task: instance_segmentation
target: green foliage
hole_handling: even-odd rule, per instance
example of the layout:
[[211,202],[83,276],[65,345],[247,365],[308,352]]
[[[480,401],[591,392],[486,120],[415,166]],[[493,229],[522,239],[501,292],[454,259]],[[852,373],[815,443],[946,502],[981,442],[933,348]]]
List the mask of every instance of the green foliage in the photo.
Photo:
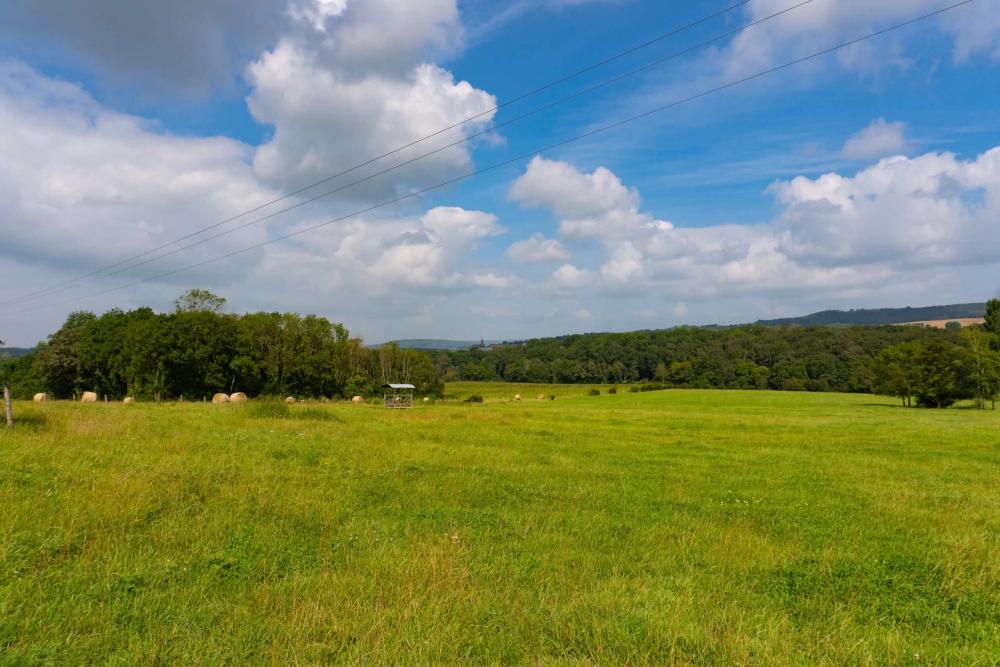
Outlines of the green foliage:
[[958,331],[962,329],[962,325],[961,322],[955,321],[949,321],[945,323],[945,329],[953,331]]
[[205,312],[218,313],[222,311],[226,303],[226,299],[218,296],[207,290],[201,289],[191,289],[174,301],[175,310],[178,312]]
[[899,343],[940,339],[958,344],[961,336],[956,332],[897,326],[873,327],[779,327],[748,326],[723,329],[692,328],[607,334],[592,334],[533,340],[520,344],[498,345],[488,350],[478,349],[435,353],[435,364],[448,380],[498,380],[514,382],[545,382],[590,384],[655,384],[665,388],[779,389],[867,393],[873,389],[873,363],[881,350]]
[[981,409],[985,409],[988,402],[994,404],[1000,394],[1000,353],[991,347],[992,340],[989,333],[973,328],[969,328],[963,331],[963,338],[965,342],[967,351],[967,369],[968,385],[972,388],[976,406]]
[[19,400],[28,400],[36,393],[44,391],[45,384],[42,378],[37,372],[35,355],[30,354],[13,358],[0,359],[0,382],[9,383],[12,397]]
[[112,310],[99,317],[91,313],[71,313],[63,327],[38,347],[29,371],[20,367],[25,387],[47,391],[57,398],[68,398],[85,390],[120,399],[127,395],[148,399],[184,398],[198,401],[217,392],[243,391],[251,396],[268,395],[306,397],[372,395],[376,386],[392,381],[413,383],[423,395],[440,396],[444,386],[429,354],[388,345],[375,350],[365,348],[359,339],[351,338],[345,327],[316,316],[302,316],[292,313],[254,313],[241,316],[221,314],[209,308],[181,308],[170,314],[158,314],[147,308],[130,311]]
[[608,389],[608,394],[614,395],[618,393],[618,388],[616,387],[612,387]]
[[469,404],[475,403],[480,404],[484,402],[483,396],[477,394],[473,394],[468,397],[463,401],[466,403],[471,403]]
[[593,389],[588,390],[588,395],[591,396],[599,396],[602,394],[601,393],[600,389],[595,388],[591,388]]
[[916,377],[915,394],[919,406],[940,408],[947,407],[964,398],[971,398],[971,391],[967,379],[967,369],[964,364],[965,360],[964,350],[958,346],[939,340],[933,340],[923,344],[917,349],[913,363]]
[[889,347],[881,351],[873,364],[874,376],[873,391],[881,395],[899,397],[906,407],[911,407],[917,384],[917,374],[916,361],[920,346],[918,342],[913,341]]
[[995,349],[1000,349],[1000,299],[992,299],[987,304],[985,320],[985,329],[989,332],[993,334],[994,338],[993,344]]

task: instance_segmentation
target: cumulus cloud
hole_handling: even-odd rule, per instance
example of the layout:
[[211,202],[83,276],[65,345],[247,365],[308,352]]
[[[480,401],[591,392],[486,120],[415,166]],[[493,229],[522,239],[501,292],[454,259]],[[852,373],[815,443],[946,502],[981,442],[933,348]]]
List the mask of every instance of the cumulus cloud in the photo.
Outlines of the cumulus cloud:
[[[287,190],[328,177],[482,113],[478,119],[437,138],[396,154],[376,167],[350,174],[330,186],[338,186],[390,165],[443,146],[489,126],[497,99],[463,81],[455,81],[451,73],[420,58],[454,46],[462,39],[455,0],[433,0],[417,3],[399,3],[392,0],[372,0],[347,4],[343,12],[324,17],[320,37],[294,36],[285,38],[249,66],[246,74],[253,88],[247,102],[255,119],[274,128],[273,139],[258,148],[254,163],[261,179]],[[405,190],[423,188],[470,170],[472,157],[466,144],[445,149],[408,167],[342,192],[338,198],[357,200],[388,198]]]
[[913,149],[913,144],[907,137],[907,127],[905,123],[899,122],[888,122],[883,118],[879,118],[848,140],[841,150],[842,157],[852,160],[867,160],[890,156],[907,154]]
[[651,215],[639,212],[640,199],[637,190],[626,187],[616,175],[602,166],[589,174],[581,172],[569,164],[536,156],[530,163],[525,173],[514,182],[509,193],[510,199],[526,207],[549,209],[560,217],[560,234],[572,238],[599,238],[604,239],[629,238],[644,227],[656,223]]
[[[111,111],[73,84],[46,78],[22,64],[4,63],[0,65],[0,122],[6,130],[0,135],[0,261],[16,279],[0,285],[0,299],[11,299],[138,254],[275,198],[278,194],[259,183],[251,166],[252,147],[226,138],[191,138],[166,133],[141,118]],[[152,284],[62,308],[100,308],[114,305],[165,304],[186,286],[206,287],[227,295],[235,308],[273,308],[276,303],[342,318],[330,304],[364,322],[405,315],[420,317],[414,304],[426,304],[437,295],[506,290],[520,283],[516,276],[471,261],[469,254],[487,239],[505,232],[494,214],[442,205],[418,215],[356,218]],[[269,227],[261,224],[160,261],[40,302],[51,303],[117,286],[268,240]],[[7,311],[4,325],[8,338],[28,344],[59,325],[59,308],[51,318]],[[302,208],[295,217],[283,216],[267,223],[282,232],[300,230],[326,219],[324,213]],[[441,302],[441,317],[456,317],[456,302]],[[400,296],[420,292],[421,300]]]
[[553,283],[557,288],[566,289],[576,289],[587,285],[592,281],[592,276],[591,272],[580,269],[571,264],[564,264],[551,274]]
[[537,263],[566,261],[570,259],[570,254],[562,244],[556,239],[547,239],[542,233],[535,233],[527,239],[513,243],[507,250],[507,256],[516,262],[529,263]]
[[[917,272],[972,264],[997,262],[1000,233],[1000,147],[965,162],[950,154],[932,153],[913,158],[899,156],[881,161],[851,176],[830,173],[814,179],[802,177],[776,183],[769,190],[782,209],[769,224],[676,228],[668,223],[654,221],[620,228],[614,236],[601,238],[607,257],[595,270],[566,264],[551,275],[552,284],[562,293],[587,287],[614,291],[621,285],[650,288],[687,299],[704,299],[756,293],[788,294],[797,292],[828,293],[878,289]],[[604,169],[587,174],[566,163],[536,162],[535,171],[541,163],[555,186],[547,193],[532,176],[516,183],[517,199],[528,205],[543,205],[557,215],[575,216],[602,203],[604,214],[609,208],[601,195],[612,192],[610,199],[643,222],[654,217],[636,210],[637,193],[624,187],[614,174]]]
[[995,148],[968,162],[949,153],[930,153],[911,159],[903,157],[888,158],[850,178],[831,173],[815,179],[801,177],[770,187],[785,208],[774,224],[780,235],[782,251],[791,258],[812,264],[827,265],[879,262],[901,267],[984,261],[995,258],[1000,229],[1000,148]]
[[515,278],[467,266],[467,254],[486,238],[504,233],[493,214],[456,207],[437,207],[416,218],[367,218],[327,227],[294,242],[282,263],[317,267],[322,273],[311,282],[328,282],[357,295],[377,295],[388,292],[441,292],[481,287],[503,289],[517,284]]
[[[0,253],[13,259],[63,269],[88,270],[149,249],[261,203],[275,194],[258,184],[250,167],[251,147],[222,137],[190,138],[163,133],[147,121],[106,109],[76,85],[45,78],[22,64],[0,63],[0,141]],[[191,252],[186,260],[261,240],[266,232],[258,227]]]

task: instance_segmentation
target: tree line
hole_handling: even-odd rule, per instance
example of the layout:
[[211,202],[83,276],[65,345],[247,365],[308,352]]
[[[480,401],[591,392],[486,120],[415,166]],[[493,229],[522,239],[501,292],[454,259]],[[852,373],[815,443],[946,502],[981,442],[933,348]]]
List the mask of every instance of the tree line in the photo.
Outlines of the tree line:
[[46,392],[55,398],[72,398],[87,390],[115,400],[130,396],[151,400],[168,399],[201,400],[217,392],[242,391],[252,396],[271,395],[317,398],[377,394],[385,382],[411,382],[422,395],[441,395],[444,386],[428,354],[391,345],[369,349],[343,326],[319,316],[263,312],[235,315],[222,312],[225,300],[203,290],[192,290],[176,301],[174,313],[157,313],[149,308],[110,311],[99,316],[87,311],[70,313],[65,323],[31,354],[0,362],[0,374],[9,380],[16,397],[25,399],[37,392]]
[[941,407],[972,398],[981,408],[995,399],[1000,386],[1000,300],[989,303],[986,325],[958,332],[911,326],[745,326],[729,328],[684,327],[669,330],[573,335],[481,349],[436,352],[434,361],[444,380],[487,380],[512,382],[632,384],[641,389],[685,388],[757,389],[875,393],[900,397],[905,404]]

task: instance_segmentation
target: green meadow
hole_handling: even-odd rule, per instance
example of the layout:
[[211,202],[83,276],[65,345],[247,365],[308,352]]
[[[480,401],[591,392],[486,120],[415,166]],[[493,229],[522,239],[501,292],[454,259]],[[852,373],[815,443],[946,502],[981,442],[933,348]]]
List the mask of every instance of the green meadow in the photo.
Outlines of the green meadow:
[[[1000,664],[1000,411],[902,409],[892,400],[863,395],[706,391],[673,391],[587,396],[588,386],[449,384],[445,400],[393,412],[372,404],[122,404],[16,403],[17,427],[0,435],[0,665],[484,664],[583,665],[993,665]],[[472,393],[486,399],[481,405],[463,402]]]

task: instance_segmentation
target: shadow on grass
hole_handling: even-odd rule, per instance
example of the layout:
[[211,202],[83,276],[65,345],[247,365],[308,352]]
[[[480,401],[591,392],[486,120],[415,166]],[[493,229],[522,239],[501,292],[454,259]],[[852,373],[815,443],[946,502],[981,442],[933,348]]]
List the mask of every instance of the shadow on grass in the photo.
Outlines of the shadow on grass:
[[329,421],[343,423],[343,419],[330,410],[318,407],[300,407],[290,406],[281,400],[263,399],[258,399],[245,404],[242,409],[247,417],[253,419],[277,419],[319,421]]
[[[49,421],[48,415],[40,411],[30,409],[26,410],[14,410],[14,428],[35,431],[41,431],[47,428]],[[0,420],[2,420],[2,416],[0,416]],[[2,425],[2,421],[0,421],[0,425]]]

